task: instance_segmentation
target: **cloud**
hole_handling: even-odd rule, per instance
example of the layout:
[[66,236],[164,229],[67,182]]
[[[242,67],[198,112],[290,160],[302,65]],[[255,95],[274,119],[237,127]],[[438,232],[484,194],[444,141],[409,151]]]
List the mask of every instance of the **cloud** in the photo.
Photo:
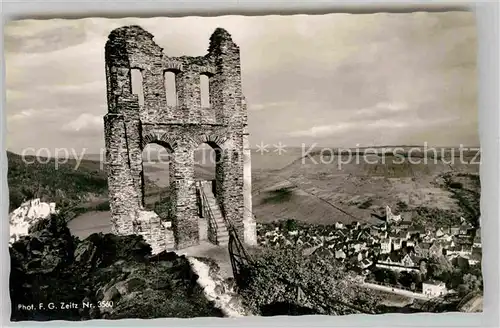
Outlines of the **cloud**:
[[272,102],[256,104],[251,104],[247,105],[249,111],[258,111],[270,109],[281,108],[287,107],[292,105],[293,103],[294,102],[286,101],[283,101],[279,102]]
[[42,85],[36,87],[37,91],[44,92],[56,93],[83,94],[95,94],[100,92],[103,93],[103,90],[106,90],[106,85],[105,81],[99,80],[97,81],[89,82],[85,83],[72,85],[70,84],[48,85]]
[[301,137],[305,136],[310,137],[322,137],[329,136],[343,132],[345,132],[353,128],[355,124],[352,122],[344,122],[342,123],[330,125],[314,126],[308,129],[304,130],[294,131],[289,133],[289,136],[294,137]]
[[33,109],[26,109],[28,110],[24,110],[18,113],[7,117],[7,119],[9,122],[22,120],[29,118],[31,118],[37,111]]
[[[438,127],[445,127],[461,118],[455,117],[447,117],[430,120],[419,118],[409,119],[405,117],[395,118],[388,117],[374,120],[370,119],[352,119],[328,125],[313,126],[307,129],[289,132],[287,135],[294,138],[301,137],[307,137],[319,139],[327,137],[336,136],[343,134],[349,134],[353,136],[357,136],[367,132],[381,134],[390,133],[410,129],[426,129]],[[397,107],[392,107],[393,109]]]
[[20,123],[25,123],[31,121],[56,117],[58,116],[59,110],[52,108],[48,109],[44,108],[40,109],[29,108],[16,113],[17,114],[9,115],[7,117],[7,121],[11,123],[17,122]]
[[7,102],[11,101],[15,101],[20,99],[24,97],[24,93],[20,91],[10,89],[6,89],[6,100]]
[[119,26],[137,24],[150,31],[167,56],[197,56],[206,54],[210,36],[218,26],[228,30],[240,48],[243,91],[247,100],[250,138],[268,143],[282,142],[291,146],[297,137],[334,143],[349,143],[355,134],[356,139],[393,144],[398,142],[421,143],[423,139],[451,143],[454,138],[462,143],[478,144],[477,124],[466,124],[462,122],[477,122],[476,30],[474,13],[450,12],[444,13],[375,14],[371,15],[336,14],[325,15],[188,17],[180,18],[136,18],[116,19],[94,18],[74,20],[27,20],[8,23],[4,29],[7,97],[6,113],[9,118],[9,146],[21,148],[26,145],[81,144],[82,135],[86,136],[85,148],[91,140],[100,147],[103,130],[102,117],[106,112],[106,80],[104,66],[104,45],[111,30]]
[[69,122],[61,128],[64,131],[77,132],[87,130],[103,130],[103,117],[86,113],[83,113],[73,120]]

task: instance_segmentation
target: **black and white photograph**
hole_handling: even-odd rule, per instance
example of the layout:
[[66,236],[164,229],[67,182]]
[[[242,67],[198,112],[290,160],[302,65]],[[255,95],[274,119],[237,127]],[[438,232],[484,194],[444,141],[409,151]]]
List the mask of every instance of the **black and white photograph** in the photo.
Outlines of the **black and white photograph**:
[[481,197],[476,14],[465,11],[431,12],[420,11],[407,13],[331,14],[195,17],[35,19],[12,20],[4,26],[6,148],[8,164],[11,321],[122,319],[321,315],[338,316],[357,314],[483,312],[483,289],[480,198]]

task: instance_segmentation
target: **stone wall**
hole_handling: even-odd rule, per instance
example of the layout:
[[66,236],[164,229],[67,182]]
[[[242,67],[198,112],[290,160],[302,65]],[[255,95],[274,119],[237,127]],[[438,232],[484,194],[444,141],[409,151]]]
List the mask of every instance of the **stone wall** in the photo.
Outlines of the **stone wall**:
[[163,251],[170,251],[174,249],[175,245],[171,222],[163,222],[156,213],[149,211],[139,211],[137,218],[134,222],[134,234],[142,235],[144,239],[152,248],[152,254],[157,254]]
[[[251,214],[250,153],[248,143],[246,108],[241,85],[240,51],[227,31],[218,27],[210,38],[208,53],[204,56],[192,57],[168,57],[154,41],[152,35],[138,26],[126,26],[114,30],[110,33],[105,49],[108,102],[108,113],[105,118],[105,126],[110,204],[113,220],[113,231],[122,234],[134,233],[140,211],[144,208],[143,190],[144,186],[142,163],[142,151],[149,142],[162,145],[171,152],[171,184],[173,207],[171,212],[172,226],[176,248],[183,248],[198,244],[200,239],[199,218],[196,202],[194,174],[194,152],[201,143],[206,143],[216,149],[218,160],[216,164],[216,197],[222,212],[235,226],[242,239],[251,245],[256,241],[255,223]],[[167,106],[164,75],[166,71],[175,73],[177,106]],[[142,76],[144,103],[140,105],[138,95],[132,93],[131,69],[138,69]],[[210,108],[201,108],[200,75],[206,75],[209,79],[209,92]]]

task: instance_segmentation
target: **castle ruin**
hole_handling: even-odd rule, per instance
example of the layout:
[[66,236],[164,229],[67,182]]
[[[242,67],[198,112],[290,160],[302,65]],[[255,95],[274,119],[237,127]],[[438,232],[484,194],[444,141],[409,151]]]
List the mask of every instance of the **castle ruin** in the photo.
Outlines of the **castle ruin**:
[[[138,26],[126,26],[114,30],[110,33],[105,48],[105,57],[108,112],[104,118],[107,170],[113,233],[122,235],[133,234],[145,234],[138,217],[144,209],[143,149],[147,144],[155,143],[164,147],[170,154],[169,176],[171,197],[171,208],[170,215],[176,250],[199,244],[200,237],[206,234],[200,226],[199,202],[194,175],[194,152],[202,142],[209,145],[216,151],[216,176],[213,196],[224,218],[233,225],[240,239],[250,245],[256,244],[256,229],[252,213],[251,192],[250,151],[248,139],[246,105],[241,86],[240,51],[226,30],[218,27],[210,38],[208,54],[197,57],[170,57],[164,54],[162,48],[155,43],[153,35]],[[165,72],[174,72],[177,98],[176,106],[168,105],[165,84]],[[138,94],[133,93],[131,72],[134,68],[142,74],[143,99],[141,104]],[[202,107],[200,92],[200,74],[209,78],[209,108]],[[162,240],[160,223],[157,219],[147,230],[146,240]]]

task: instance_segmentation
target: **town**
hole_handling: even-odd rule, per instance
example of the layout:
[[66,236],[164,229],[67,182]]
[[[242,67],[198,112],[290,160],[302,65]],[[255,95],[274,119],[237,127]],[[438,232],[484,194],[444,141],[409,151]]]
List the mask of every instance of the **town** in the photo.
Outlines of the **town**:
[[[338,222],[331,226],[316,226],[308,225],[291,220],[268,224],[258,224],[258,241],[260,245],[268,247],[300,247],[304,254],[320,253],[323,258],[332,258],[341,262],[363,282],[392,287],[390,289],[407,290],[415,294],[420,294],[425,298],[440,297],[450,293],[466,293],[480,290],[481,255],[482,255],[480,227],[476,228],[462,217],[459,225],[436,227],[425,227],[414,223],[403,215],[394,215],[387,205],[385,221],[373,225],[357,222],[346,224]],[[475,268],[479,275],[471,274]]]

